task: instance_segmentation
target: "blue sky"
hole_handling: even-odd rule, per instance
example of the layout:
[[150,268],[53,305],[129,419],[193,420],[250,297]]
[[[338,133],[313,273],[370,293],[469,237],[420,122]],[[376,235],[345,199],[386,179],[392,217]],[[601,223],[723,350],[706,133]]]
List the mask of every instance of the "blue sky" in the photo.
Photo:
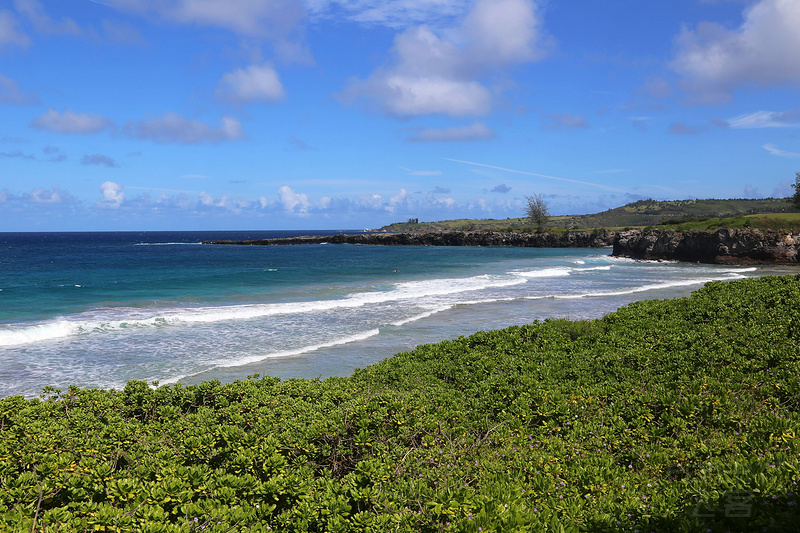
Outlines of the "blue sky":
[[553,214],[592,213],[643,198],[669,199],[789,196],[800,161],[800,4],[797,0],[674,0],[669,2],[517,0],[0,0],[0,231],[211,229],[360,229],[415,218],[427,220],[521,217],[525,194],[542,193]]

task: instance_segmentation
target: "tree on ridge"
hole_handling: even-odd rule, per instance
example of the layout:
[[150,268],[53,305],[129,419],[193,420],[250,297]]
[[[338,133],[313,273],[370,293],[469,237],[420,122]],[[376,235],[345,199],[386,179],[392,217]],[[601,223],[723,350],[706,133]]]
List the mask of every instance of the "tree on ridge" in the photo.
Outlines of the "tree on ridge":
[[535,193],[529,196],[525,196],[527,203],[525,210],[526,217],[531,221],[531,223],[536,225],[539,230],[541,230],[549,215],[548,207],[541,194]]

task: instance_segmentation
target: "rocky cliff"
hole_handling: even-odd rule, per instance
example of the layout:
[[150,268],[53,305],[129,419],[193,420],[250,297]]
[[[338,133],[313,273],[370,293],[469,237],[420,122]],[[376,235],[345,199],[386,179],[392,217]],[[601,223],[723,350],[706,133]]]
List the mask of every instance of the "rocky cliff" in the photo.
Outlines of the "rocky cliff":
[[400,245],[445,246],[504,246],[527,247],[597,247],[610,246],[614,240],[615,232],[603,230],[595,231],[571,231],[561,235],[545,233],[483,232],[461,232],[457,231],[431,232],[382,233],[327,236],[312,236],[259,240],[235,241],[206,241],[205,244],[275,245],[314,244],[328,243],[333,244]]
[[714,232],[700,231],[681,232],[660,230],[632,230],[618,232],[614,238],[612,255],[643,259],[656,260],[660,259],[722,264],[797,264],[800,244],[800,235],[796,236],[790,234],[746,228],[741,229],[720,229]]

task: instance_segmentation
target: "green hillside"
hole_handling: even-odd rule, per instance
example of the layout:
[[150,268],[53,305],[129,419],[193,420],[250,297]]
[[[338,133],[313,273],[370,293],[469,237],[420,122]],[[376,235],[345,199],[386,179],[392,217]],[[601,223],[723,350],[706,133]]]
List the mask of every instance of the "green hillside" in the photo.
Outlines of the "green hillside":
[[[544,228],[560,228],[564,229],[585,228],[615,228],[653,226],[676,221],[686,222],[690,219],[724,219],[744,216],[780,213],[787,213],[795,211],[786,198],[768,198],[766,199],[733,199],[677,200],[669,201],[641,200],[616,208],[594,214],[559,216],[551,216]],[[431,231],[454,230],[464,231],[483,230],[521,230],[530,229],[531,223],[525,218],[473,220],[463,219],[432,222],[415,222],[395,223],[380,229],[388,231]]]

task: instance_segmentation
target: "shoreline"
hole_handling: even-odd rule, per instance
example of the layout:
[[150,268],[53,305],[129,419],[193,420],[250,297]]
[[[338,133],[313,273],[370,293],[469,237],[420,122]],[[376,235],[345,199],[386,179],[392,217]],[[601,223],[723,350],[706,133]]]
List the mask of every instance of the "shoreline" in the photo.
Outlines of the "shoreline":
[[350,244],[400,246],[498,246],[560,248],[568,247],[587,248],[612,246],[616,233],[608,230],[596,230],[592,231],[572,231],[559,235],[544,232],[533,233],[484,231],[456,231],[345,234],[330,236],[305,236],[285,238],[246,240],[233,241],[229,240],[203,241],[203,244],[238,245],[281,245],[326,244]]
[[715,231],[678,231],[645,228],[641,229],[617,230],[568,231],[560,235],[545,232],[533,233],[482,231],[456,231],[347,234],[329,236],[305,236],[286,238],[251,240],[221,240],[203,241],[203,244],[232,245],[273,245],[350,244],[404,246],[496,246],[562,248],[568,247],[589,248],[613,247],[612,256],[648,260],[674,260],[686,262],[733,265],[797,265],[800,260],[800,237],[789,232],[767,231],[750,228],[721,228]]

